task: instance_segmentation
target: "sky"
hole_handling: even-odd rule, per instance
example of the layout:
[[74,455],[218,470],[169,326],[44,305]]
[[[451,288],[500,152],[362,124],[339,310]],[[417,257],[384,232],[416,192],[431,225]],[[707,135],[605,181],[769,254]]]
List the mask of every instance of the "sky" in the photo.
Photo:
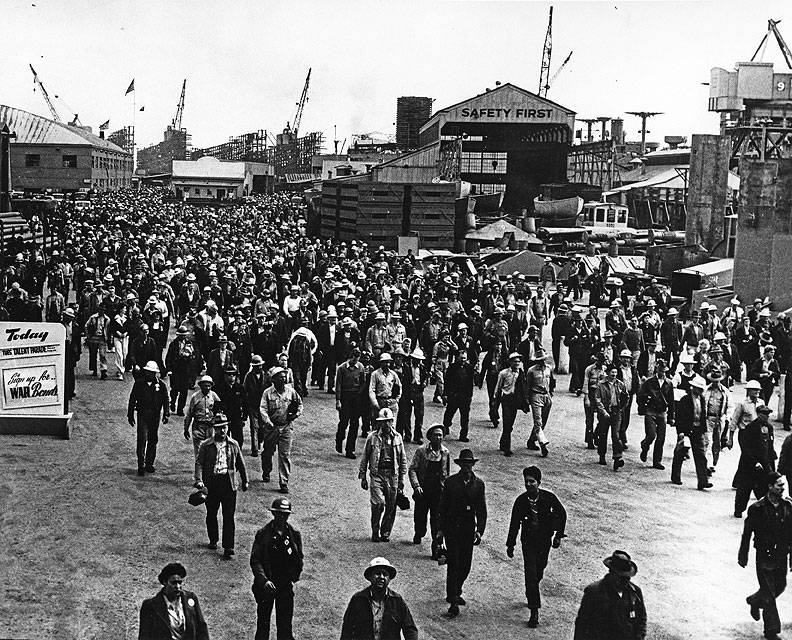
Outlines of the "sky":
[[[191,134],[194,148],[218,144],[235,135],[264,128],[276,134],[293,118],[309,66],[313,70],[300,132],[324,131],[327,151],[332,151],[335,125],[341,142],[354,134],[395,131],[396,98],[404,95],[431,96],[436,110],[484,92],[500,80],[537,92],[549,2],[374,1],[164,0],[129,1],[115,0],[3,0],[0,57],[0,103],[49,117],[48,109],[27,65],[33,64],[65,122],[78,112],[82,123],[95,129],[109,118],[111,131],[135,122],[137,148],[161,141],[164,129],[174,117],[183,79],[187,78],[186,104],[182,124]],[[732,69],[737,61],[749,60],[766,31],[768,18],[785,19],[779,27],[792,44],[792,3],[772,1],[636,2],[554,2],[551,76],[571,50],[572,57],[549,90],[548,97],[582,117],[624,117],[627,140],[639,140],[640,121],[625,111],[663,111],[649,123],[647,139],[662,142],[663,136],[718,132],[718,115],[707,111],[708,83],[712,66]],[[780,71],[786,66],[775,42],[771,41],[763,57]],[[123,95],[134,77],[135,95]]]

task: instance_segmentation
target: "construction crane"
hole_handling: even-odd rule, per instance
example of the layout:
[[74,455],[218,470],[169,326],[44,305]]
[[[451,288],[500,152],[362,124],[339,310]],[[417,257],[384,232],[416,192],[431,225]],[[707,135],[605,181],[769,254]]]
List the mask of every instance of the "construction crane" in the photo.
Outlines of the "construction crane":
[[770,34],[773,34],[777,42],[787,64],[790,69],[792,69],[792,53],[786,43],[777,26],[780,22],[780,20],[776,20],[768,19],[768,29],[751,59],[754,62],[761,49],[763,53]]
[[31,70],[33,74],[34,83],[38,86],[43,96],[52,115],[53,120],[60,123],[62,121],[43,83],[40,79],[32,64],[29,64]]
[[640,111],[638,112],[625,112],[628,114],[636,116],[640,118],[642,122],[641,135],[641,143],[640,154],[642,157],[645,153],[646,145],[646,134],[650,132],[646,128],[647,119],[658,115],[662,115],[662,112],[656,112]]
[[173,129],[177,130],[181,130],[182,120],[183,113],[185,100],[186,82],[186,78],[185,78],[182,86],[180,98],[177,107],[176,115],[172,122]]
[[[546,89],[548,89],[553,86],[553,85],[563,69],[572,57],[573,51],[571,51],[549,80]],[[545,91],[545,97],[547,92]]]
[[549,11],[548,25],[543,50],[539,83],[539,97],[546,97],[550,84],[550,66],[552,50],[552,26],[553,8],[551,4]]
[[311,68],[309,68],[303,89],[299,101],[296,103],[297,107],[296,113],[292,122],[292,126],[287,122],[285,133],[291,133],[296,139],[299,129],[304,108],[307,101],[307,93],[309,86],[311,72]]

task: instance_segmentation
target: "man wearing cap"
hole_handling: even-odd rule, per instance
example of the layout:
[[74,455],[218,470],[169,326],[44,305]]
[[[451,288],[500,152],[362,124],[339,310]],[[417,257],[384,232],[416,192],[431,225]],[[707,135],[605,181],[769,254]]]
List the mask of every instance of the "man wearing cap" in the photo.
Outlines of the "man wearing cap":
[[251,446],[250,455],[256,458],[259,454],[259,448],[258,433],[260,426],[260,418],[259,414],[261,398],[265,389],[268,385],[268,381],[263,371],[264,360],[260,355],[256,354],[251,356],[250,369],[245,375],[243,380],[243,384],[246,412],[249,418],[250,427]]
[[690,448],[694,460],[699,491],[713,487],[708,478],[705,436],[707,432],[707,409],[703,394],[707,385],[704,379],[697,375],[690,381],[687,391],[678,402],[675,411],[675,426],[680,440],[674,450],[671,473],[671,482],[676,485],[682,485],[681,475],[682,465],[686,457],[687,448],[682,442],[682,438],[687,437],[690,442]]
[[513,455],[511,447],[511,435],[518,410],[527,408],[528,402],[527,389],[520,354],[515,352],[509,355],[509,366],[499,372],[494,392],[494,405],[502,407],[503,427],[499,445],[500,451],[507,457]]
[[155,473],[154,461],[156,457],[160,419],[166,424],[169,418],[167,387],[162,381],[158,380],[159,368],[153,361],[146,364],[143,370],[143,377],[139,378],[134,384],[129,398],[127,415],[130,426],[137,429],[137,442],[136,446],[137,464],[137,476],[143,476],[146,472]]
[[[624,383],[626,394],[627,392],[627,402],[621,415],[619,432],[619,436],[623,449],[628,449],[627,438],[627,431],[629,427],[633,400],[638,391],[641,381],[637,367],[632,364],[632,355],[630,351],[626,349],[622,349],[619,353],[618,363],[613,363],[617,368],[617,378]],[[656,358],[652,359],[651,368],[647,368],[647,376],[654,372],[656,363]]]
[[76,313],[72,307],[66,307],[63,314],[62,323],[65,328],[65,389],[66,400],[68,401],[75,397],[75,368],[81,354],[80,328],[75,321]]
[[206,372],[212,379],[218,383],[222,380],[226,369],[232,366],[236,366],[236,362],[234,353],[229,346],[228,337],[224,334],[218,335],[218,346],[209,353],[206,365]]
[[177,330],[175,339],[170,343],[165,359],[165,363],[169,378],[170,386],[170,410],[180,416],[184,416],[184,408],[186,403],[188,390],[193,388],[198,375],[203,368],[203,361],[196,345],[191,338],[189,329],[182,325]]
[[752,618],[758,621],[762,612],[765,638],[780,640],[781,625],[775,600],[785,591],[788,570],[792,568],[790,561],[790,550],[792,550],[792,502],[784,496],[784,478],[778,472],[771,472],[763,475],[761,482],[764,486],[765,495],[749,507],[738,553],[738,564],[743,568],[747,567],[750,542],[753,537],[756,554],[756,570],[759,587],[757,591],[746,598]]
[[340,640],[399,640],[403,635],[404,640],[418,640],[418,631],[408,606],[398,593],[388,587],[397,574],[396,568],[385,558],[377,557],[372,559],[364,572],[364,577],[369,581],[370,586],[354,594],[351,599],[344,614]]
[[512,508],[510,524],[506,542],[507,557],[513,558],[518,532],[520,536],[524,563],[525,591],[526,599],[531,612],[528,626],[535,629],[538,625],[538,611],[541,606],[541,598],[539,588],[548,560],[551,546],[557,549],[565,535],[567,515],[566,510],[554,493],[540,488],[543,473],[537,466],[523,468],[523,476],[526,491],[517,497]]
[[570,331],[571,325],[571,320],[569,314],[569,308],[567,304],[562,302],[558,307],[551,326],[551,348],[554,365],[554,371],[556,374],[561,373],[566,373],[566,368],[560,371],[561,363],[561,346]]
[[232,363],[226,366],[221,380],[214,389],[220,399],[220,409],[228,418],[230,435],[242,448],[244,444],[244,425],[247,419],[247,413],[244,388],[242,383],[238,379],[236,366]]
[[292,512],[292,505],[288,498],[280,497],[273,500],[270,510],[274,518],[256,533],[250,556],[250,564],[254,578],[252,589],[257,605],[257,624],[255,640],[270,640],[270,622],[273,606],[276,611],[277,637],[286,640],[292,640],[292,626],[294,607],[294,595],[293,584],[299,581],[303,567],[303,546],[300,532],[287,522]]
[[741,453],[734,481],[736,487],[734,517],[741,517],[747,506],[752,491],[757,499],[763,498],[768,488],[763,480],[767,473],[775,470],[775,461],[777,457],[774,447],[774,436],[773,427],[769,419],[769,415],[773,411],[765,405],[759,404],[756,408],[757,418],[748,424],[743,430],[739,440]]
[[109,337],[107,331],[110,320],[105,313],[104,306],[100,304],[96,313],[90,316],[85,325],[85,341],[89,351],[89,368],[93,377],[97,377],[97,366],[103,380],[107,379],[107,350]]
[[564,343],[569,347],[570,367],[570,376],[569,391],[578,395],[582,394],[583,384],[583,375],[589,362],[594,340],[587,326],[581,318],[582,307],[575,305],[572,309],[572,319],[569,332]]
[[223,512],[222,543],[225,558],[230,559],[234,554],[235,530],[235,516],[237,489],[241,487],[243,492],[248,490],[248,480],[244,461],[239,444],[228,436],[228,421],[223,414],[217,413],[212,421],[213,436],[203,441],[200,445],[197,457],[197,488],[206,490],[206,523],[209,549],[216,549],[219,537],[217,514],[221,506]]
[[461,350],[450,365],[446,374],[444,391],[445,395],[443,399],[446,405],[443,417],[443,427],[445,435],[449,433],[454,416],[458,409],[460,416],[460,427],[459,442],[468,442],[469,418],[472,399],[476,366],[470,360],[469,351]]
[[261,427],[258,433],[261,450],[262,482],[269,482],[272,469],[272,458],[277,447],[278,455],[278,469],[280,489],[281,493],[289,493],[288,486],[291,469],[290,455],[293,439],[293,421],[302,414],[303,404],[300,396],[292,386],[286,384],[286,370],[282,367],[274,367],[270,372],[272,383],[262,394],[258,412],[261,420]]
[[156,595],[143,601],[139,614],[138,640],[171,640],[176,637],[186,640],[209,640],[208,628],[197,595],[183,588],[183,583],[187,574],[185,567],[179,562],[170,562],[159,572],[158,581],[164,586]]
[[614,471],[625,465],[622,456],[623,446],[620,431],[621,424],[629,396],[624,383],[618,379],[618,367],[614,365],[608,365],[605,370],[607,375],[596,388],[594,400],[598,416],[598,421],[594,439],[596,443],[599,457],[599,464],[606,465],[608,434],[611,438]]
[[385,325],[386,315],[382,312],[377,312],[375,316],[375,324],[368,328],[365,339],[365,349],[377,356],[383,352],[388,344],[388,330]]
[[439,502],[445,480],[450,474],[450,453],[442,443],[444,432],[444,426],[435,423],[427,431],[428,443],[416,449],[408,473],[413,490],[414,508],[414,531],[413,544],[419,544],[427,531],[427,515],[430,522],[432,560],[438,560],[438,543],[437,539]]
[[641,385],[636,397],[638,410],[638,414],[644,416],[645,436],[641,443],[641,450],[640,457],[641,461],[646,462],[650,446],[654,443],[653,454],[653,468],[663,470],[662,459],[667,424],[674,425],[675,402],[673,385],[667,376],[668,366],[664,359],[657,359],[655,369],[655,374],[646,379]]
[[398,411],[399,400],[403,392],[400,380],[397,374],[390,369],[394,358],[386,352],[379,355],[379,363],[380,367],[372,372],[368,390],[369,399],[371,404],[372,415],[376,416],[382,408],[387,408],[394,412]]
[[357,347],[353,347],[347,360],[337,367],[335,377],[335,384],[336,408],[339,417],[335,441],[335,448],[339,455],[343,451],[348,459],[355,459],[355,444],[359,427],[359,423],[367,398],[367,390],[365,386],[366,371],[360,360],[361,352]]
[[762,357],[755,360],[748,369],[747,380],[757,380],[760,384],[761,388],[760,397],[765,404],[769,404],[771,398],[775,387],[780,379],[780,372],[779,365],[775,357],[776,347],[772,344],[766,344],[763,349],[763,353]]
[[326,322],[321,324],[316,332],[318,351],[321,355],[316,366],[319,370],[316,376],[320,390],[324,388],[326,378],[328,394],[334,394],[336,377],[338,343],[340,336],[338,321],[338,314],[335,308],[329,307]]
[[212,436],[212,423],[220,404],[220,399],[212,389],[213,381],[210,376],[205,375],[198,379],[198,390],[193,393],[188,402],[185,415],[184,426],[184,436],[186,440],[190,441],[190,429],[192,429],[192,440],[194,449],[195,463],[194,479],[197,486],[200,472],[197,456],[201,443]]
[[447,556],[446,600],[449,604],[449,609],[445,616],[452,619],[460,614],[459,606],[467,604],[462,595],[463,586],[472,566],[473,547],[479,544],[485,531],[487,519],[487,512],[484,482],[473,473],[473,466],[478,460],[470,449],[463,449],[454,461],[460,468],[459,472],[448,477],[444,484],[439,506],[439,530],[437,534],[438,543],[445,542]]
[[[359,477],[361,488],[370,492],[372,542],[388,541],[395,518],[397,495],[403,490],[407,476],[407,462],[403,439],[394,429],[395,417],[392,410],[386,407],[380,410],[375,420],[377,428],[368,435],[359,467]],[[365,478],[368,471],[369,479]]]
[[646,636],[647,615],[641,589],[632,583],[631,578],[637,574],[637,566],[628,553],[616,549],[611,556],[602,560],[609,572],[602,579],[585,587],[580,607],[575,622],[574,640],[643,640]]
[[[423,444],[423,422],[425,410],[424,391],[429,382],[429,373],[424,364],[425,358],[423,350],[417,345],[405,360],[401,367],[396,368],[402,388],[397,417],[396,429],[403,437],[405,442],[409,442],[412,435],[413,443]],[[397,346],[394,355],[403,352],[400,346]],[[410,424],[414,418],[414,426]]]
[[678,311],[672,307],[668,311],[659,330],[662,355],[670,365],[671,370],[675,372],[683,344],[684,329],[681,322],[678,319]]

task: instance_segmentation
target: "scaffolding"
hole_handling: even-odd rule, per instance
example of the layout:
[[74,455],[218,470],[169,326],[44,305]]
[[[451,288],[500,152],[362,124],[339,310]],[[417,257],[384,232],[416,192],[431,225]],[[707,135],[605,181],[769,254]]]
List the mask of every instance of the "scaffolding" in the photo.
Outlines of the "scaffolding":
[[108,141],[120,147],[130,154],[133,153],[135,141],[134,138],[134,126],[127,126],[111,133],[107,137]]
[[584,183],[601,187],[606,192],[622,182],[618,164],[616,160],[615,145],[613,140],[596,141],[569,147],[567,177],[569,182]]
[[205,156],[209,156],[224,160],[272,163],[272,148],[267,146],[267,130],[259,130],[254,132],[233,136],[225,143],[206,148],[192,150],[191,160],[196,160]]
[[320,132],[314,132],[296,139],[289,140],[284,136],[284,144],[277,144],[274,149],[274,158],[275,176],[282,177],[288,174],[312,174],[312,157],[321,154],[324,143],[324,135]]

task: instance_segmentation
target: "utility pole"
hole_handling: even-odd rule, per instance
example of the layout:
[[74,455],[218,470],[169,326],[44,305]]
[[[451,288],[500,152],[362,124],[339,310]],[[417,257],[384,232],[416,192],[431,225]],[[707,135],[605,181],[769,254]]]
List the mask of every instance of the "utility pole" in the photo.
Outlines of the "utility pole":
[[16,132],[11,132],[6,122],[0,130],[0,213],[11,212],[11,178],[10,143],[11,139],[16,139]]
[[606,137],[606,124],[612,119],[609,117],[598,117],[595,119],[601,123],[601,140],[605,141]]
[[578,121],[586,123],[587,127],[587,135],[586,142],[593,142],[593,134],[592,129],[593,123],[598,121],[598,118],[578,118]]
[[625,112],[627,113],[641,118],[642,123],[642,127],[640,131],[641,135],[641,149],[640,154],[642,157],[645,153],[646,134],[650,132],[646,129],[646,125],[648,118],[658,115],[662,115],[662,112],[654,112],[640,111],[638,112]]

